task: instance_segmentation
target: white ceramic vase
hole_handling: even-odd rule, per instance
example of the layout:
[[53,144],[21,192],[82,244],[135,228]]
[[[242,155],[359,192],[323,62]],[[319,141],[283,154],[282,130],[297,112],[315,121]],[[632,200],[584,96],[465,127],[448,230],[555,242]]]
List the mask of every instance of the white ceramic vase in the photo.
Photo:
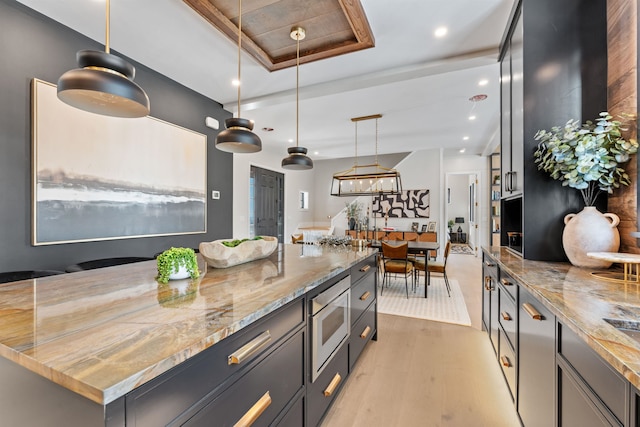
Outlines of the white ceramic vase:
[[610,262],[594,259],[587,256],[587,252],[617,252],[620,245],[620,238],[617,226],[620,221],[618,216],[612,213],[602,213],[592,206],[587,206],[577,214],[572,213],[565,216],[564,221],[565,226],[562,237],[563,245],[566,254],[572,264],[579,267],[598,268],[607,268],[611,266]]
[[184,264],[179,264],[179,270],[175,271],[169,275],[169,280],[177,280],[184,279],[190,277],[190,274],[187,268]]

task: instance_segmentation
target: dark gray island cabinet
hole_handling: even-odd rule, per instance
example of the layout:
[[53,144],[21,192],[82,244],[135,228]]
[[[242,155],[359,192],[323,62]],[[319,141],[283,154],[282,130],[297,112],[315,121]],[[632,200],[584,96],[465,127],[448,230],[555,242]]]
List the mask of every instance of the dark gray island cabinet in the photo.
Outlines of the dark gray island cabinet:
[[[497,349],[496,354],[523,425],[527,427],[539,427],[639,426],[638,409],[639,395],[637,389],[639,379],[640,345],[630,340],[602,319],[610,317],[616,318],[629,311],[630,306],[638,307],[639,295],[630,296],[623,285],[599,280],[586,271],[564,264],[522,260],[505,249],[493,247],[483,251],[483,326]],[[494,307],[494,287],[498,294],[498,308]],[[494,329],[499,330],[495,341]]]
[[[44,426],[209,426],[317,426],[340,391],[364,347],[377,334],[376,275],[375,252],[370,250],[348,253],[330,252],[315,260],[307,278],[299,271],[309,259],[300,258],[298,246],[287,244],[278,257],[288,274],[278,274],[277,264],[264,260],[244,268],[209,271],[201,280],[198,299],[169,312],[171,322],[164,327],[199,330],[216,327],[219,317],[241,315],[240,306],[251,306],[260,299],[259,315],[242,313],[247,324],[223,332],[224,337],[216,339],[215,343],[192,355],[188,349],[175,357],[183,359],[161,372],[139,386],[116,384],[115,389],[128,391],[104,403],[96,402],[89,391],[74,389],[75,382],[49,381],[36,369],[28,369],[28,354],[19,355],[25,359],[19,363],[0,357],[0,409],[3,415],[1,425]],[[351,285],[346,292],[351,305],[342,310],[350,332],[339,344],[318,376],[312,377],[312,355],[315,349],[312,303],[316,296],[345,282]],[[159,346],[169,335],[179,340],[186,336],[179,333],[158,337],[146,336],[141,340]],[[241,283],[224,281],[234,272],[236,277],[246,274]],[[105,369],[97,360],[85,360],[94,370]],[[191,312],[208,303],[212,304],[193,318]],[[110,376],[109,369],[119,370],[117,365],[109,364],[103,375]],[[329,325],[336,324],[336,315],[327,316]],[[138,317],[136,321],[155,322],[145,316]],[[184,323],[172,316],[189,318]],[[258,288],[253,280],[263,280]],[[263,294],[255,295],[263,285]],[[264,277],[266,271],[276,276]],[[178,344],[166,342],[169,347]],[[64,350],[57,356],[64,357]]]

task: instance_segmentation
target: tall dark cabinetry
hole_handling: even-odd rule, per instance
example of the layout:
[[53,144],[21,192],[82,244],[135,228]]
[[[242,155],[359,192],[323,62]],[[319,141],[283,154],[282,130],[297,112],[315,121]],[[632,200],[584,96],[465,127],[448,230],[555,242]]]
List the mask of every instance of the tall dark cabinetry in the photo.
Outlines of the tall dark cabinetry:
[[563,124],[571,118],[583,121],[596,118],[599,112],[607,109],[606,0],[521,0],[515,6],[501,46],[501,138],[502,168],[501,245],[509,245],[508,232],[522,233],[522,242],[516,249],[527,259],[554,261],[566,260],[561,241],[564,215],[572,212],[577,213],[584,207],[579,191],[562,186],[537,169],[533,155],[537,145],[534,136],[537,130]]

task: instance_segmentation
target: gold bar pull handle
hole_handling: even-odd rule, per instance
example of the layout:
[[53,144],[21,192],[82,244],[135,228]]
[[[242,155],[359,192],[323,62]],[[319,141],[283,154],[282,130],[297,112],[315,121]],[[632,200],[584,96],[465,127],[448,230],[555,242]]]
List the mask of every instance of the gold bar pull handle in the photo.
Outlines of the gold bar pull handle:
[[368,299],[371,293],[368,291],[366,291],[360,298],[360,300],[365,301]]
[[501,282],[503,286],[513,286],[513,283],[512,283],[506,279],[502,278],[504,279],[501,279]]
[[335,391],[341,381],[341,377],[339,373],[336,373],[335,375],[327,387],[324,391],[324,396],[326,397],[330,397]]
[[228,365],[240,364],[245,360],[258,351],[271,341],[271,336],[269,330],[267,330],[240,348],[230,355],[228,357]]
[[502,365],[505,367],[511,367],[511,364],[507,356],[501,356],[500,360],[501,360]]
[[491,277],[489,276],[485,276],[485,290],[490,291],[494,290],[493,289],[491,285]]
[[367,326],[360,335],[360,338],[365,339],[367,337],[371,330],[371,327],[369,326]]
[[366,265],[361,268],[360,269],[361,272],[367,272],[371,267],[370,265]]
[[496,265],[494,264],[489,261],[484,261],[484,264],[488,267],[493,267]]
[[522,306],[525,311],[530,315],[532,319],[537,320],[543,320],[543,318],[542,314],[535,309],[531,304],[527,303],[523,303]]
[[252,425],[267,408],[271,404],[272,400],[268,390],[234,425],[234,427],[248,427]]
[[503,320],[507,321],[511,321],[512,319],[510,315],[510,314],[505,311],[504,310],[501,314]]

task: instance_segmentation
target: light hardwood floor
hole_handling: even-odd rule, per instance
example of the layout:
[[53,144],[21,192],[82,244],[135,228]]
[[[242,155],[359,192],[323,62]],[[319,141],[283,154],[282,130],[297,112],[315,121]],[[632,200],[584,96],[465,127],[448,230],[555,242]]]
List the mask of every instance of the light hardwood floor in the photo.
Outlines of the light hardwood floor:
[[378,342],[372,341],[367,347],[323,422],[322,427],[357,427],[400,426],[404,427],[471,426],[511,427],[520,425],[510,394],[501,372],[491,345],[485,332],[481,330],[481,258],[468,255],[451,254],[447,267],[449,277],[458,281],[463,292],[472,323],[469,327],[382,314],[378,317]]

